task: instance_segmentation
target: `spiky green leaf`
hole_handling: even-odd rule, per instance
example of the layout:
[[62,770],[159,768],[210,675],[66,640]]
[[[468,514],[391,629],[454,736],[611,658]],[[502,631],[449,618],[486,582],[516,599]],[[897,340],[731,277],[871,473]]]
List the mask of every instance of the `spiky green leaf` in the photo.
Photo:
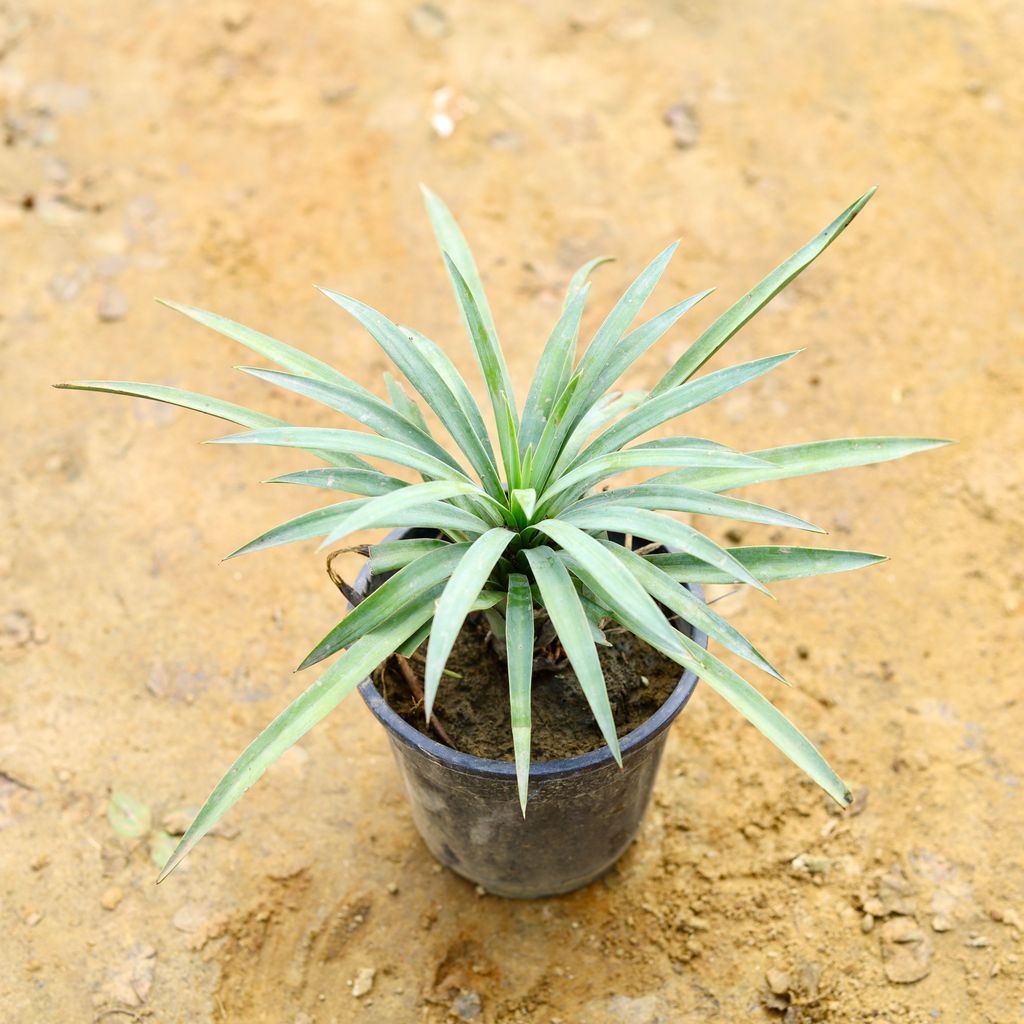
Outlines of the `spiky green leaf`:
[[724,572],[731,573],[744,582],[767,594],[767,590],[762,583],[724,549],[690,526],[666,516],[647,510],[608,506],[581,510],[571,516],[572,523],[583,529],[619,532],[676,548],[703,560]]
[[689,590],[648,560],[621,545],[603,541],[604,546],[625,565],[637,580],[654,599],[733,653],[746,660],[781,681],[785,682],[782,676],[745,636]]
[[310,355],[260,332],[215,313],[164,299],[157,299],[160,303],[185,315],[197,322],[237,342],[288,370],[355,389],[370,394],[370,392],[328,364]]
[[543,350],[532,380],[524,408],[519,436],[520,448],[525,451],[528,446],[537,444],[563,387],[563,375],[567,361],[571,364],[571,358],[575,349],[581,318],[590,286],[584,286],[568,301]]
[[376,629],[408,604],[429,597],[434,600],[439,596],[441,587],[470,547],[470,543],[445,543],[431,548],[402,568],[370,593],[357,605],[316,645],[299,666],[299,671],[308,668],[355,642],[359,637]]
[[501,495],[501,486],[493,464],[463,406],[435,366],[435,360],[427,356],[422,343],[416,343],[393,322],[373,308],[353,298],[321,287],[321,292],[356,318],[399,368],[410,383],[434,411],[481,478],[487,490],[496,498]]
[[529,482],[531,486],[538,490],[543,488],[560,454],[568,433],[566,419],[570,405],[580,383],[580,377],[574,374],[561,392],[548,418],[536,447]]
[[593,434],[628,410],[634,408],[647,397],[647,393],[639,389],[621,394],[612,392],[604,396],[592,405],[565,441],[552,470],[552,475],[557,477],[570,465]]
[[599,256],[588,261],[578,268],[570,280],[563,303],[563,310],[568,308],[575,300],[581,292],[589,286],[589,278],[591,274],[597,267],[610,262],[614,262],[615,258],[611,256]]
[[598,329],[580,361],[578,372],[583,381],[571,414],[575,424],[591,402],[591,390],[597,380],[606,369],[615,349],[620,343],[627,329],[656,286],[679,244],[675,241],[655,257],[629,286]]
[[116,394],[152,400],[203,413],[252,429],[287,425],[283,420],[230,402],[168,386],[122,381],[82,380],[53,385],[57,388]]
[[391,405],[396,411],[425,434],[430,435],[430,431],[425,418],[418,404],[410,398],[401,383],[389,371],[384,371],[383,376]]
[[511,573],[508,580],[505,638],[512,734],[518,791],[522,813],[526,816],[531,750],[531,691],[534,649],[534,623],[533,600],[529,580],[523,574]]
[[673,511],[715,516],[749,522],[804,530],[817,533],[826,533],[823,529],[796,516],[762,505],[737,499],[727,498],[715,493],[677,485],[646,483],[637,486],[607,490],[585,498],[566,509],[565,516],[571,520],[572,511],[614,505],[653,510]]
[[681,317],[703,299],[712,293],[715,289],[707,289],[686,299],[627,334],[608,354],[603,365],[598,366],[590,387],[587,402],[592,403],[605,393],[633,363],[663,337],[678,321]]
[[[856,551],[779,546],[750,546],[727,549],[728,553],[749,572],[765,583],[851,571],[885,561],[887,556]],[[675,552],[666,554],[652,554],[645,557],[676,580],[701,583],[737,583],[742,581],[735,573],[723,571],[688,553]]]
[[477,538],[455,568],[437,604],[427,655],[424,682],[424,705],[426,720],[430,719],[433,705],[442,672],[474,599],[483,589],[493,569],[510,542],[515,539],[515,534],[497,527]]
[[603,433],[578,457],[577,462],[620,449],[631,441],[664,423],[728,393],[783,364],[796,355],[798,350],[775,356],[756,360],[717,371],[658,395],[649,398]]
[[[203,413],[252,429],[290,426],[284,420],[215,398],[169,386],[121,381],[104,381],[90,380],[56,384],[55,388],[110,393],[152,400]],[[350,454],[313,451],[316,456],[334,465],[352,468],[369,468],[364,461]]]
[[654,389],[654,394],[658,395],[687,380],[763,307],[822,253],[849,224],[876,192],[873,187],[847,208],[819,234],[773,271],[756,286],[715,321],[677,361]]
[[738,711],[787,757],[841,806],[847,806],[853,798],[849,788],[814,745],[775,706],[747,681],[704,649],[682,635],[681,640],[686,650],[687,660],[680,660],[680,664],[694,672]]
[[464,482],[468,479],[464,473],[416,448],[372,434],[348,429],[287,427],[266,429],[219,437],[206,443],[261,445],[291,448],[309,451],[320,449],[333,452],[354,453],[384,459],[416,470],[429,478]]
[[497,467],[492,446],[480,408],[464,379],[454,364],[441,347],[421,333],[403,324],[400,329],[418,351],[423,359],[427,361],[444,383],[453,396],[467,423],[479,443],[479,448],[496,474]]
[[498,432],[500,445],[507,472],[513,439],[506,424],[506,409],[511,418],[513,428],[517,426],[514,395],[504,358],[495,336],[490,332],[468,284],[449,254],[444,253],[445,262],[454,287],[456,297],[489,395]]
[[225,560],[288,543],[324,536],[340,521],[347,515],[365,506],[368,499],[353,499],[309,511],[274,527],[227,555]]
[[[432,502],[439,502],[455,496],[481,493],[476,485],[466,482],[434,481],[409,486],[371,499],[335,524],[320,546],[322,548],[334,545],[349,534],[373,527],[391,525],[394,517],[410,511]],[[485,528],[490,524],[474,516],[475,522],[472,529]]]
[[663,644],[670,646],[674,643],[674,632],[662,613],[639,581],[597,540],[572,524],[559,520],[546,520],[536,525],[536,529],[559,545],[573,560],[572,571],[593,593],[602,605],[628,617],[630,621],[643,623],[652,634],[660,636]]
[[[446,255],[450,258],[467,284],[491,340],[500,353],[496,329],[477,266],[467,241],[450,211],[440,198],[425,186],[421,186],[428,214],[442,257]],[[506,381],[504,389],[511,397],[512,392]]]
[[[346,501],[305,513],[267,531],[227,556],[231,558],[302,540],[326,536],[336,529],[344,528],[346,533],[353,517],[379,498]],[[472,514],[446,502],[430,500],[417,500],[413,506],[384,511],[378,506],[372,521],[357,528],[370,528],[374,526],[405,527],[430,527],[452,533],[474,535],[485,532],[491,525]],[[400,495],[407,489],[391,493]]]
[[758,465],[754,457],[725,449],[702,447],[663,448],[639,447],[602,455],[587,461],[579,461],[563,475],[554,480],[541,496],[541,505],[544,510],[563,507],[598,482],[633,469],[666,466],[712,466],[749,468]]
[[526,550],[525,555],[541,593],[544,605],[603,737],[617,763],[621,766],[622,762],[616,729],[605,682],[589,622],[568,571],[550,547],[542,545]]
[[300,485],[367,496],[378,496],[409,486],[407,482],[389,475],[371,470],[336,468],[332,467],[298,471],[271,478],[265,483]]
[[951,444],[949,440],[905,437],[867,437],[861,438],[827,440],[763,450],[751,453],[765,464],[752,468],[684,470],[656,477],[658,483],[675,483],[716,492],[773,480],[786,479],[840,469],[851,468],[893,460]]
[[312,399],[330,408],[343,413],[382,436],[396,441],[426,453],[466,475],[466,471],[450,453],[423,430],[416,426],[387,403],[374,396],[340,385],[286,372],[249,367],[239,367],[242,371],[274,385]]
[[447,545],[447,541],[429,538],[411,538],[383,542],[369,545],[366,549],[369,559],[371,575],[376,576],[399,569],[432,550]]
[[[633,629],[639,635],[685,668],[693,672],[735,708],[785,755],[808,775],[841,806],[846,806],[851,800],[850,790],[815,747],[778,709],[750,684],[718,659],[681,632],[676,635],[682,650],[663,648],[656,637],[647,635],[641,630]],[[624,622],[630,629],[634,626]]]

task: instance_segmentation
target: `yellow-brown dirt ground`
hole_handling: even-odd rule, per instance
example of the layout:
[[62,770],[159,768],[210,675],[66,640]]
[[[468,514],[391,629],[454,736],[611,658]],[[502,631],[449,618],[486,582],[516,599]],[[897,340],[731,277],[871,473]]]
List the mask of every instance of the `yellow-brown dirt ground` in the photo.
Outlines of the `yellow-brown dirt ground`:
[[[707,1021],[1014,1022],[1024,1020],[1024,802],[1022,796],[1024,321],[1020,305],[1024,7],[1008,0],[843,0],[834,4],[673,2],[257,2],[9,2],[0,3],[0,226],[3,256],[0,290],[0,1019],[11,1024],[113,1022],[604,1024]],[[827,526],[826,544],[889,553],[893,560],[857,574],[777,585],[777,602],[744,593],[719,605],[796,684],[765,689],[823,748],[858,796],[843,814],[706,687],[676,723],[641,837],[606,880],[567,898],[518,905],[485,895],[435,865],[416,836],[383,733],[353,698],[279,762],[172,879],[156,888],[149,840],[123,841],[106,818],[110,792],[127,792],[176,825],[254,734],[304,685],[290,670],[335,621],[341,604],[310,544],[218,565],[221,555],[310,504],[310,494],[258,482],[306,463],[278,452],[198,446],[225,426],[167,406],[49,390],[58,379],[106,377],[173,383],[321,424],[330,416],[230,370],[249,355],[152,301],[156,294],[216,310],[305,347],[375,388],[386,362],[370,340],[311,285],[336,286],[437,337],[476,378],[416,187],[425,180],[449,201],[474,244],[521,393],[573,268],[595,254],[619,257],[597,273],[589,329],[642,264],[674,237],[683,240],[651,311],[710,285],[718,287],[628,379],[649,387],[700,328],[872,183],[881,190],[850,230],[711,365],[806,347],[786,368],[698,412],[686,430],[748,449],[817,438],[886,433],[958,438],[959,445],[897,463],[759,488],[753,496]],[[350,985],[364,967],[376,971],[371,991],[356,999]]]

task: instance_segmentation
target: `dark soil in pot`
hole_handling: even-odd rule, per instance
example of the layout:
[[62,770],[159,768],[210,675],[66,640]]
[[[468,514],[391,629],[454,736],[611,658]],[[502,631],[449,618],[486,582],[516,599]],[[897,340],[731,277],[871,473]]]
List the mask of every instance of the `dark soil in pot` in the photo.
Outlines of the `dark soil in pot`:
[[[458,676],[443,675],[433,710],[458,751],[485,758],[508,761],[513,759],[506,665],[489,641],[489,628],[484,615],[474,614],[467,621],[448,661],[448,670]],[[679,684],[680,669],[676,664],[625,630],[608,630],[607,637],[612,646],[598,648],[619,737],[625,736],[651,717]],[[535,671],[532,694],[533,729],[531,739],[532,757],[535,762],[566,758],[598,749],[605,745],[571,666],[561,664],[553,670]],[[422,705],[392,661],[374,674],[373,680],[392,709],[411,725],[434,740],[437,736],[425,723]],[[408,662],[421,684],[426,644]]]

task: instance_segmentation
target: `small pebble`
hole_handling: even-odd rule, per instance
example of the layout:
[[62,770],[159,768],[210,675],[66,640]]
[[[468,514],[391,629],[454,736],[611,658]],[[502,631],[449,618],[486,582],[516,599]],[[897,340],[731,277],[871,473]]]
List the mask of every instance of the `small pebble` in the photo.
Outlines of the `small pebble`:
[[358,86],[346,80],[332,80],[323,84],[320,92],[321,100],[326,104],[331,105],[340,104],[355,94]]
[[127,265],[127,258],[122,254],[105,254],[95,261],[93,268],[97,276],[107,279],[113,278],[124,271]]
[[468,1021],[476,1020],[480,1016],[482,1007],[480,997],[477,992],[470,990],[459,994],[452,1003],[451,1011],[459,1020]]
[[500,150],[514,150],[520,147],[522,143],[522,137],[515,132],[501,131],[492,134],[489,139],[489,144],[494,148]]
[[123,890],[117,886],[109,886],[102,894],[100,898],[100,903],[102,908],[108,911],[112,911],[116,909],[122,901],[124,896]]
[[14,610],[0,617],[0,648],[14,648],[26,645],[32,639],[33,622],[29,614],[21,610]]
[[374,984],[376,969],[372,967],[363,967],[358,970],[355,978],[352,984],[352,996],[355,998],[361,998],[369,993],[372,989]]
[[688,149],[697,144],[699,137],[699,127],[693,109],[685,104],[679,103],[668,108],[663,115],[663,122],[670,128],[675,146],[680,149]]
[[128,309],[127,300],[121,291],[111,285],[107,285],[102,294],[97,309],[97,316],[101,322],[118,322],[126,316]]
[[866,914],[862,917],[860,926],[863,933],[868,933],[873,929],[875,920],[872,914]]
[[87,272],[82,269],[69,272],[55,274],[49,282],[48,289],[54,299],[60,302],[70,302],[78,295],[87,279]]
[[70,179],[70,170],[67,163],[61,158],[50,156],[43,161],[42,169],[43,175],[48,181],[58,186],[65,185]]
[[398,894],[399,890],[398,886],[393,882],[391,882],[386,885],[386,890],[389,894],[393,896]]
[[448,35],[451,29],[447,16],[441,8],[432,3],[424,2],[416,6],[408,17],[408,23],[411,31],[422,38],[433,39],[438,39]]
[[769,990],[776,995],[784,995],[790,990],[791,984],[791,980],[787,972],[775,968],[771,968],[766,972],[765,977]]

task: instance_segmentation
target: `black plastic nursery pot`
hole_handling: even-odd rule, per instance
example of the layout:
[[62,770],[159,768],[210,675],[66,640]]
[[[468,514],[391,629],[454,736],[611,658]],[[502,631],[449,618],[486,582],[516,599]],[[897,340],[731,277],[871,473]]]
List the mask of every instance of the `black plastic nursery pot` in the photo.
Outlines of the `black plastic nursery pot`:
[[[514,764],[461,753],[424,735],[394,712],[369,678],[358,687],[366,704],[385,728],[410,800],[414,822],[427,847],[439,862],[493,894],[514,898],[536,898],[563,894],[585,886],[607,872],[635,838],[647,807],[670,726],[684,708],[696,685],[697,677],[688,670],[663,705],[643,724],[620,739],[621,770],[606,747],[583,755],[531,764],[526,817],[520,810]],[[678,625],[704,648],[708,637],[684,623]],[[357,579],[356,591],[363,594],[370,583],[368,568]],[[696,596],[703,598],[701,587],[689,585]],[[387,539],[397,539],[408,531],[398,531]]]

